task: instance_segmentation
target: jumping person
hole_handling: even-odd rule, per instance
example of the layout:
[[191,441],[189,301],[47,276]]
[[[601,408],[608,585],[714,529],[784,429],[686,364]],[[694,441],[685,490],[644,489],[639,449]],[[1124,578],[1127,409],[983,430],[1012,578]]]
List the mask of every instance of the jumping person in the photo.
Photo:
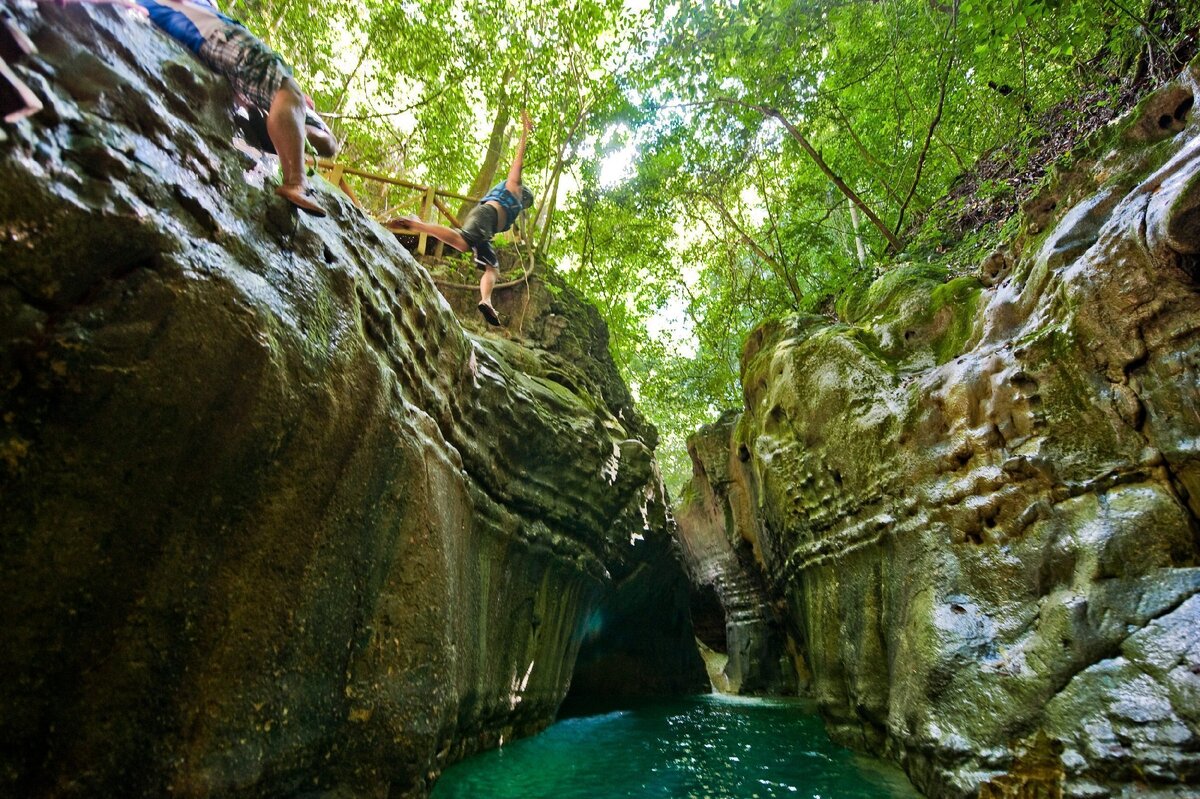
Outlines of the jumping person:
[[490,325],[498,326],[501,320],[492,304],[492,292],[499,273],[498,259],[491,241],[495,234],[509,229],[523,209],[530,207],[533,201],[533,193],[522,184],[522,170],[528,135],[533,127],[527,112],[521,110],[522,130],[507,178],[493,187],[469,213],[462,228],[451,228],[440,224],[425,222],[412,215],[394,220],[417,232],[430,235],[462,252],[471,250],[477,268],[483,271],[479,285],[481,298],[478,309]]
[[306,135],[306,107],[304,95],[282,58],[240,24],[220,12],[212,0],[137,0],[155,24],[193,51],[209,67],[228,78],[238,99],[266,116],[267,133],[280,159],[283,181],[275,193],[301,209],[318,216],[326,216],[325,211],[314,201],[315,194],[307,183],[304,170],[303,145]]

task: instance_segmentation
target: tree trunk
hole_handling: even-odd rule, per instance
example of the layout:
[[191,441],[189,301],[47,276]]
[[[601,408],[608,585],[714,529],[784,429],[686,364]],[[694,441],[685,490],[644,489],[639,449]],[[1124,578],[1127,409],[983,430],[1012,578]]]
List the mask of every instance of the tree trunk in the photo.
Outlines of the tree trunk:
[[538,237],[537,250],[544,252],[551,242],[552,215],[555,207],[561,175],[566,165],[567,152],[573,140],[589,117],[592,105],[589,99],[580,109],[570,130],[566,132],[556,149],[556,154],[553,168],[547,184],[543,191],[543,197],[538,215],[540,223],[540,233]]
[[852,202],[849,206],[850,216],[857,253],[857,256],[860,267],[866,268],[866,249],[861,234],[859,217],[857,208]]
[[697,196],[709,203],[719,214],[727,226],[735,232],[740,240],[756,254],[779,278],[783,280],[793,298],[794,306],[798,308],[804,297],[804,293],[795,277],[780,260],[770,253],[745,230],[724,204],[720,198],[711,194],[701,193]]
[[862,211],[888,241],[890,249],[895,253],[903,250],[903,243],[874,212],[832,169],[797,127],[775,108],[759,105],[751,105],[758,111],[781,122],[789,133],[833,184],[855,205]]
[[[941,75],[939,87],[939,98],[935,112],[930,122],[926,136],[920,152],[914,176],[909,190],[900,207],[895,227],[896,231],[901,231],[906,212],[919,186],[923,171],[937,127],[943,115],[948,88],[949,81],[955,61],[955,56],[952,51],[946,54],[947,61]],[[950,33],[948,28],[946,36]]]
[[[489,138],[487,150],[480,168],[467,194],[472,197],[481,197],[492,186],[505,148],[505,133],[511,118],[509,107],[506,102],[502,102],[497,112]],[[457,215],[460,220],[465,220],[466,216],[475,205],[474,201],[464,201],[459,207]]]
[[[540,224],[540,234],[537,244],[536,251],[543,252],[552,244],[552,231],[551,220],[555,208],[561,174],[561,168],[556,168],[547,192],[543,196],[543,204],[538,214],[538,220]],[[533,227],[537,230],[537,224]]]

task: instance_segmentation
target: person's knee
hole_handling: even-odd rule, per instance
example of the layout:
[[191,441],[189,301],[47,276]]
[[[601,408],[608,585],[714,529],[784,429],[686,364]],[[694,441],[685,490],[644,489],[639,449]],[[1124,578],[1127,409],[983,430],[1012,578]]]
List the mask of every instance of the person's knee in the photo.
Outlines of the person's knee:
[[304,108],[304,95],[298,83],[291,77],[285,77],[277,91],[273,102],[277,103],[284,102],[290,107]]

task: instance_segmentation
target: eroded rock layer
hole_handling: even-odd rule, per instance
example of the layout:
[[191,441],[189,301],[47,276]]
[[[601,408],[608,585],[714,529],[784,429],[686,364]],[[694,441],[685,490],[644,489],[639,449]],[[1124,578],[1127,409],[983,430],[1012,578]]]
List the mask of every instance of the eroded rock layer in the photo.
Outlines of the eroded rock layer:
[[[689,437],[688,446],[695,474],[676,506],[678,533],[694,592],[692,617],[702,642],[727,658],[719,674],[711,674],[716,688],[727,693],[777,695],[796,693],[797,674],[806,674],[802,659],[795,661],[795,637],[789,634],[783,616],[770,598],[759,563],[762,556],[752,550],[758,539],[758,518],[754,511],[753,474],[743,458],[730,446],[736,415],[728,414]],[[712,615],[716,630],[704,636],[705,615]],[[716,600],[708,611],[704,598],[710,595]]]
[[640,420],[611,368],[585,362],[604,351],[604,331],[567,291],[535,292],[528,341],[467,333],[428,276],[387,234],[329,186],[320,187],[327,220],[300,215],[273,194],[274,164],[233,149],[229,90],[186,52],[135,14],[106,7],[11,6],[41,51],[17,66],[46,110],[9,128],[0,149],[0,439],[0,630],[0,794],[8,796],[146,796],[423,795],[440,767],[467,752],[548,724],[568,688],[575,658],[597,617],[649,597],[637,617],[657,646],[627,646],[634,678],[671,691],[697,687],[704,679],[687,620],[684,580],[669,539],[651,429]]
[[986,258],[980,275],[950,281],[936,267],[900,267],[840,305],[841,323],[806,316],[764,326],[751,337],[742,362],[746,409],[733,435],[730,458],[742,454],[751,473],[757,551],[772,595],[784,600],[802,636],[815,694],[837,739],[900,759],[918,786],[933,796],[1151,796],[1195,796],[1200,788],[1200,183],[1200,122],[1192,108],[1200,70],[1194,67],[1076,160],[1027,210],[1024,230],[1010,249]]

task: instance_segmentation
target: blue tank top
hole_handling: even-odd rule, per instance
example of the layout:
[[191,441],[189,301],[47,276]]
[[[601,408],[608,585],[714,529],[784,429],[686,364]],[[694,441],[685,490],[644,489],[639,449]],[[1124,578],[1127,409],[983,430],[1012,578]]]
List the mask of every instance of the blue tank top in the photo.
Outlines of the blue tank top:
[[509,229],[523,209],[523,205],[520,198],[513,195],[506,187],[506,182],[502,181],[495,186],[481,199],[481,203],[492,201],[498,202],[505,211],[504,226],[496,231],[503,232]]

